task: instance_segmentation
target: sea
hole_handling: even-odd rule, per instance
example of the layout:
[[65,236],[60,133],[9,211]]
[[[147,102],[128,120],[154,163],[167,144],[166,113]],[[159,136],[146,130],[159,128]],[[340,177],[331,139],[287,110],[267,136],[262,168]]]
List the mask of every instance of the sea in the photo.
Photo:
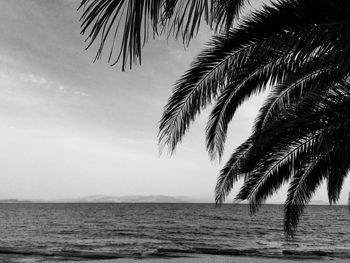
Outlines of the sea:
[[170,258],[203,254],[248,257],[281,258],[337,258],[350,259],[350,214],[347,206],[309,206],[302,217],[298,231],[294,239],[286,239],[283,230],[283,205],[263,205],[256,215],[250,216],[248,205],[224,205],[218,208],[214,204],[162,203],[61,203],[22,203],[0,204],[0,262],[52,262],[102,260],[124,258],[164,258],[164,262]]

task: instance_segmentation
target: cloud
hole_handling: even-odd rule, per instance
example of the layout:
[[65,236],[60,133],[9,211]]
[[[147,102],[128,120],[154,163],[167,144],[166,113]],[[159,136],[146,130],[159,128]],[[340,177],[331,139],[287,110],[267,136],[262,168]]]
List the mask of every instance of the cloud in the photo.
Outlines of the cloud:
[[34,75],[35,74],[22,74],[24,73],[20,74],[20,80],[24,82],[31,83],[42,86],[47,86],[49,84],[48,80],[42,77]]
[[70,86],[63,85],[63,84],[56,81],[50,80],[51,79],[36,74],[11,71],[11,72],[2,71],[0,74],[0,79],[5,80],[10,83],[18,87],[18,82],[25,84],[29,84],[35,88],[43,88],[49,91],[62,94],[71,95],[69,96],[87,97],[90,95],[85,92],[83,92],[74,88]]

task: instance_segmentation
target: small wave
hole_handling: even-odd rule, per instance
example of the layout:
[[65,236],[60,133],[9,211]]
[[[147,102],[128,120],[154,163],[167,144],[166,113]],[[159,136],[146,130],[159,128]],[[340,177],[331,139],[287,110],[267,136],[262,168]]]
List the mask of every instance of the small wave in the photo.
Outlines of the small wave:
[[69,250],[56,251],[54,252],[48,251],[32,250],[23,248],[22,250],[11,248],[6,248],[2,247],[0,250],[0,254],[7,254],[25,256],[41,256],[47,258],[51,257],[68,258],[92,259],[110,259],[127,258],[125,257],[131,258],[135,258],[142,256],[137,254],[129,255],[106,252],[87,251]]
[[10,254],[23,255],[40,256],[53,256],[53,253],[44,251],[32,250],[26,249],[20,250],[11,248],[1,247],[0,250],[0,254]]
[[350,251],[336,251],[316,250],[282,250],[282,254],[284,255],[302,257],[329,257],[346,258],[350,258]]
[[228,249],[205,247],[195,247],[186,249],[180,248],[158,248],[156,252],[152,253],[153,256],[160,256],[173,257],[174,255],[179,256],[179,254],[208,254],[213,255],[236,256],[256,257],[275,258],[284,258],[307,259],[320,259],[324,257],[339,258],[350,258],[350,251],[334,251],[312,250],[279,250],[278,248],[266,249],[247,248],[237,249]]
[[209,254],[222,255],[241,256],[258,256],[262,255],[262,252],[260,250],[256,249],[227,249],[199,247],[193,249],[196,250],[194,251],[204,254]]
[[256,257],[273,258],[284,258],[307,259],[320,259],[324,257],[331,258],[341,258],[346,259],[350,258],[350,250],[328,250],[302,250],[298,249],[292,250],[280,250],[276,248],[272,249],[242,248],[234,249],[228,248],[202,247],[172,247],[160,248],[144,253],[133,252],[131,253],[101,251],[83,250],[71,250],[51,251],[39,250],[24,248],[21,249],[5,247],[0,247],[0,254],[7,254],[30,257],[56,258],[67,259],[90,259],[101,260],[127,258],[167,258],[192,257],[197,254],[221,255],[230,256]]
[[189,253],[195,253],[196,251],[192,249],[175,248],[158,248],[156,252],[154,253],[186,253],[184,254]]
[[262,252],[256,249],[223,249],[204,247],[196,247],[192,248],[158,248],[156,252],[152,253],[152,255],[155,255],[160,256],[158,255],[167,256],[172,256],[175,254],[205,254],[216,255],[237,256],[259,256],[263,253]]
[[54,253],[55,255],[53,256],[73,258],[92,259],[110,259],[126,258],[134,257],[132,258],[141,257],[141,255],[139,254],[126,255],[124,254],[109,252],[86,251],[84,251],[66,250],[61,252]]

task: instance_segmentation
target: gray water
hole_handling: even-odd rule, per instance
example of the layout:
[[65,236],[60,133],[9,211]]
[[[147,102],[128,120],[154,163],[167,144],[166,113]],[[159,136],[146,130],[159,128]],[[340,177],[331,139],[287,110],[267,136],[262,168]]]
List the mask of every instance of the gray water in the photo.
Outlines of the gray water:
[[286,240],[283,231],[283,205],[264,205],[255,216],[250,216],[248,206],[244,205],[227,205],[217,208],[211,204],[91,204],[29,204],[0,204],[0,224],[1,228],[0,249],[0,259],[9,257],[37,261],[48,261],[106,259],[125,257],[171,257],[183,252],[187,255],[194,253],[273,257],[324,257],[335,257],[350,258],[350,217],[347,206],[308,206],[302,219],[297,235],[294,240]]

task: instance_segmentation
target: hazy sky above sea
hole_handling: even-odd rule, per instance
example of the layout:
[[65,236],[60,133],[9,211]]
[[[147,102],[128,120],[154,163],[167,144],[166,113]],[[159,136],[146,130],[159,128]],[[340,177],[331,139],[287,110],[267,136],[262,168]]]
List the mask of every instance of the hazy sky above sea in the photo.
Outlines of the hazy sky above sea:
[[[248,137],[254,117],[263,100],[263,96],[252,99],[239,110],[230,126],[225,156],[221,164],[210,162],[205,149],[204,134],[208,110],[199,116],[174,156],[159,155],[157,142],[158,122],[174,83],[184,71],[212,33],[204,28],[185,51],[182,43],[162,38],[150,42],[144,50],[142,66],[135,66],[131,71],[121,72],[121,66],[110,67],[105,59],[92,63],[96,49],[85,51],[84,37],[80,35],[79,21],[80,13],[76,11],[79,1],[67,0],[52,1],[42,0],[0,0],[0,147],[0,198],[33,198],[58,199],[100,194],[111,195],[155,195],[194,196],[212,200],[217,174],[232,150]],[[326,200],[326,192],[324,186],[314,198]],[[285,198],[284,190],[270,201],[283,202]],[[350,187],[347,183],[342,194],[341,202],[345,202]]]

